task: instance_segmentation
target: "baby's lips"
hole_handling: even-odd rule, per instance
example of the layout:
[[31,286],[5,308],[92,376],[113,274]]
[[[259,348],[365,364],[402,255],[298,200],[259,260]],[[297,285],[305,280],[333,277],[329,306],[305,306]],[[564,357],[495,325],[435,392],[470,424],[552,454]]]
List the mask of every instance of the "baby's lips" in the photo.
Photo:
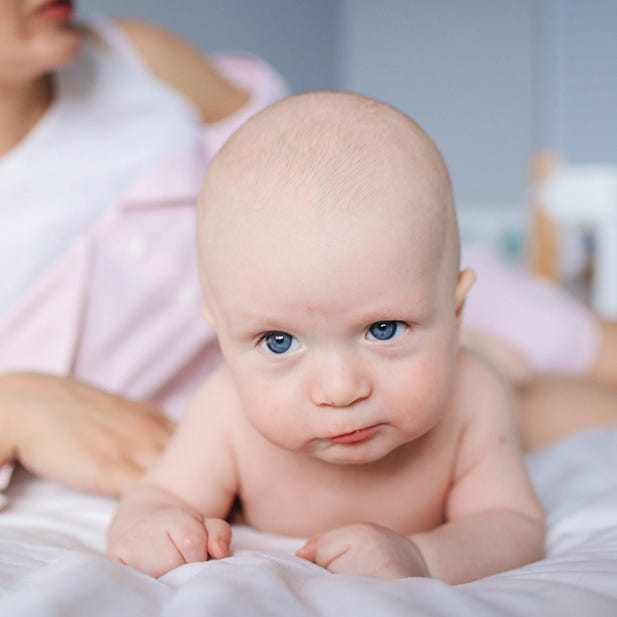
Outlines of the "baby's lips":
[[339,435],[331,437],[330,440],[341,444],[353,444],[362,442],[373,436],[380,425],[372,425]]

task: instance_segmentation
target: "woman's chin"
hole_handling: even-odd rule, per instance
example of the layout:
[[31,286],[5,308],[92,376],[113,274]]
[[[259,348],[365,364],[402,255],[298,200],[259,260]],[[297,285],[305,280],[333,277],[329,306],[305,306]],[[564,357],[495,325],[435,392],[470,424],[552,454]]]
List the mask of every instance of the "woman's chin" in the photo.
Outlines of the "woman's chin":
[[59,69],[69,64],[74,61],[80,52],[83,41],[83,34],[79,29],[75,28],[56,34],[58,38],[48,45],[47,51],[44,55],[46,67],[46,72]]

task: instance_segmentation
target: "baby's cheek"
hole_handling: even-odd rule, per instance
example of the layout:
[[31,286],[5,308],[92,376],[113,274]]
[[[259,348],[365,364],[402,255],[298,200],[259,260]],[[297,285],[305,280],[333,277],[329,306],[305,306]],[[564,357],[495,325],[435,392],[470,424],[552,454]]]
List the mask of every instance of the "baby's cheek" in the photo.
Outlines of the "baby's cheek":
[[440,367],[435,363],[427,363],[416,367],[413,379],[399,381],[396,398],[396,408],[404,411],[411,429],[422,428],[426,425],[432,425],[439,421],[447,407],[451,388],[451,381],[448,369],[442,363]]
[[287,398],[284,393],[279,389],[263,384],[263,387],[258,389],[247,403],[246,407],[248,419],[256,430],[265,438],[273,444],[286,448],[293,448],[299,423],[298,418],[294,418],[295,406],[292,401]]

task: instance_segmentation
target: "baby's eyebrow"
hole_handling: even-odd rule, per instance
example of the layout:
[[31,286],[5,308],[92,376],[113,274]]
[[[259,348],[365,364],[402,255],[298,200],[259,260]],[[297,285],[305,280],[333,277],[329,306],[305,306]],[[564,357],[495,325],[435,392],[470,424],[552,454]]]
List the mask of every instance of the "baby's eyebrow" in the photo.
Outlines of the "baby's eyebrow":
[[278,319],[269,313],[261,313],[250,309],[245,311],[237,312],[232,316],[227,315],[227,323],[229,328],[239,334],[254,335],[268,331],[285,331],[282,320]]

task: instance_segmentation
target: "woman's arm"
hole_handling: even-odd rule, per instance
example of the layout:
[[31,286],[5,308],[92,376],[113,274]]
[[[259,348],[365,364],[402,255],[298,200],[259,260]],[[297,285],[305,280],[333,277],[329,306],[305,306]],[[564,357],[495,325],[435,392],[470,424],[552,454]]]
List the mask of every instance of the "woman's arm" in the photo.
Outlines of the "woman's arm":
[[249,95],[222,77],[202,53],[174,34],[151,24],[121,18],[117,24],[134,45],[146,63],[155,75],[191,100],[201,113],[203,120],[209,123],[217,122],[244,106],[248,101]]

